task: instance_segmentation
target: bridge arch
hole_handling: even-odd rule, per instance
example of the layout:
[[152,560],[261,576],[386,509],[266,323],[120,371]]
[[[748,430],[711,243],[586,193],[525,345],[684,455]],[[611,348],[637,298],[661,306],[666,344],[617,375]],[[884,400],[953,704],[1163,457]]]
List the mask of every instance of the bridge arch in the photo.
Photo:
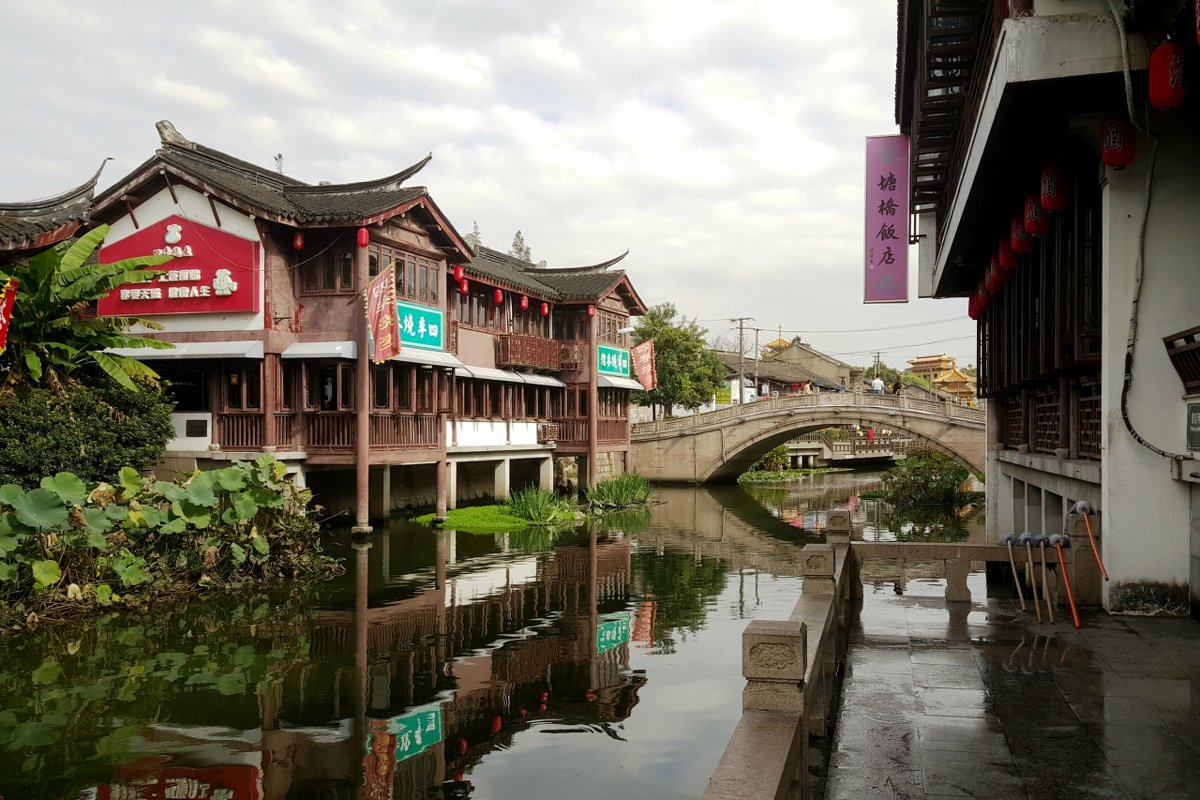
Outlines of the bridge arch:
[[734,480],[765,452],[804,433],[826,428],[857,424],[902,432],[945,454],[977,473],[983,473],[985,456],[985,415],[981,410],[948,403],[910,399],[900,396],[849,393],[805,396],[758,402],[697,415],[635,426],[631,442],[631,468],[656,481],[702,483]]

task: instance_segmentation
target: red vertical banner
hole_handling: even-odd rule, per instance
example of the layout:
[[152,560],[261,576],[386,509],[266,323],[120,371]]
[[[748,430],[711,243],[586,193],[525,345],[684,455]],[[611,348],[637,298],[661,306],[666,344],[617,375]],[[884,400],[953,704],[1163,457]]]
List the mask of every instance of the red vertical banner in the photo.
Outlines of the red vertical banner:
[[908,264],[909,174],[909,143],[906,135],[868,137],[866,141],[865,267],[864,303],[907,302]]
[[653,338],[631,348],[630,352],[638,381],[647,392],[653,390],[657,384],[656,377]]
[[396,303],[395,266],[391,263],[368,285],[365,298],[367,323],[370,336],[371,360],[378,365],[399,354],[401,349],[398,312]]
[[5,351],[7,344],[7,339],[12,310],[14,305],[19,282],[16,278],[9,278],[0,290],[0,354]]

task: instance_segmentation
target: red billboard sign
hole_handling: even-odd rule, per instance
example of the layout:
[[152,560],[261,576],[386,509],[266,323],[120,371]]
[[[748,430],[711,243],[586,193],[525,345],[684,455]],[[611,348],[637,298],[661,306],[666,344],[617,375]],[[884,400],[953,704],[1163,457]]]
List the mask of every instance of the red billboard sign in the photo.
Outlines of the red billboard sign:
[[101,249],[99,253],[99,263],[109,263],[137,256],[170,255],[173,259],[161,267],[166,273],[148,282],[124,285],[115,289],[97,303],[100,316],[149,316],[163,314],[227,313],[256,312],[260,310],[260,274],[258,242],[177,216],[171,216]]

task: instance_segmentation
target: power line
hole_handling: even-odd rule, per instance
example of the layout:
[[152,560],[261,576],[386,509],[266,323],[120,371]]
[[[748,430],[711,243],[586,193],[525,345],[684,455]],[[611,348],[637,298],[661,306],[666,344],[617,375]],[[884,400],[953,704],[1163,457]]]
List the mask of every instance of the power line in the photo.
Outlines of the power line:
[[[848,334],[878,332],[913,328],[955,322],[966,321],[970,318],[964,315],[936,320],[899,324],[898,325],[867,328],[829,330],[807,329],[794,329],[762,328],[757,330],[768,331],[775,331],[779,333],[810,334]],[[717,318],[713,319],[694,320],[698,323],[723,322],[737,322],[726,318]]]
[[[927,346],[931,345],[977,338],[972,334],[966,336],[952,337],[929,341],[904,345],[895,345],[882,352],[889,352]],[[829,355],[836,355],[840,356],[855,355],[872,354],[877,351],[871,347],[867,349],[854,351],[822,351]]]

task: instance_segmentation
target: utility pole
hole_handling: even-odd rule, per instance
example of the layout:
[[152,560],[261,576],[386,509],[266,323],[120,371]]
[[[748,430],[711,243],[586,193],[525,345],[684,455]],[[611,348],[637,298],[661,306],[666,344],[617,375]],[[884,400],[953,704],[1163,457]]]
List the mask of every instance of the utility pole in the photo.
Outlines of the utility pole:
[[754,365],[754,378],[755,391],[758,392],[759,382],[759,361],[761,353],[759,347],[759,335],[760,329],[755,328]]
[[875,354],[875,366],[874,377],[878,378],[879,374],[880,360],[881,354],[878,350]]
[[739,371],[738,373],[736,403],[740,405],[743,401],[744,361],[744,345],[745,323],[751,319],[750,317],[733,318],[729,321],[738,324]]

